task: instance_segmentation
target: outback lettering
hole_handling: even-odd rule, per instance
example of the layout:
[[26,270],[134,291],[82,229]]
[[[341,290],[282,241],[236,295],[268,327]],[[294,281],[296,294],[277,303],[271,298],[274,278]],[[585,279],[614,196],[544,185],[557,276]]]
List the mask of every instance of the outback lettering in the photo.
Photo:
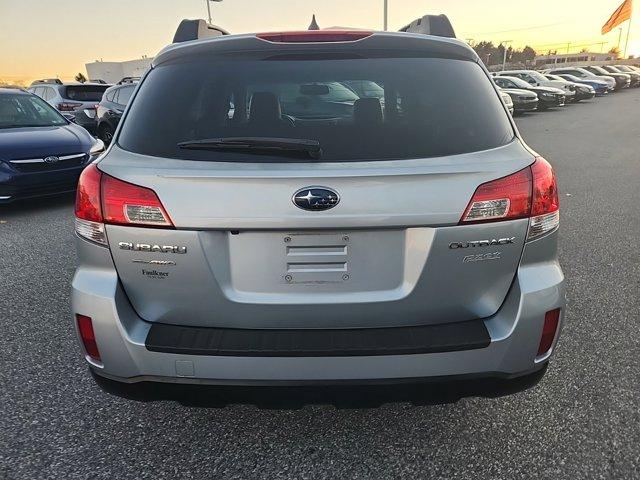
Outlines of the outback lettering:
[[516,237],[506,237],[504,238],[487,240],[483,240],[462,242],[453,242],[449,244],[449,249],[456,249],[474,247],[486,247],[491,246],[513,244]]

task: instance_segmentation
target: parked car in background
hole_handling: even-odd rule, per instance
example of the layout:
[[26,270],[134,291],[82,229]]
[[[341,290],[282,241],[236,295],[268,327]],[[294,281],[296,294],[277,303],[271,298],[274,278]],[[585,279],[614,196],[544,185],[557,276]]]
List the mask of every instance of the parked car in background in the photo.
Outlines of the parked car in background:
[[92,107],[84,108],[75,112],[75,115],[73,119],[74,123],[75,123],[84,128],[90,133],[94,136],[97,136],[97,119],[96,115],[97,107],[97,103]]
[[[156,395],[164,393],[161,382],[175,394],[190,393],[188,384],[245,384],[274,385],[412,381],[490,377],[495,392],[506,380],[513,387],[535,384],[542,376],[561,332],[565,305],[564,277],[558,259],[559,204],[555,174],[550,164],[526,146],[473,49],[453,38],[385,32],[319,30],[216,37],[169,46],[158,55],[128,107],[108,152],[85,170],[80,180],[75,213],[79,265],[72,286],[72,311],[83,355],[97,383],[108,392],[133,398],[151,382]],[[384,91],[384,109],[377,94],[360,96],[345,110],[322,104],[344,96],[338,86],[355,78],[377,83]],[[333,110],[346,117],[326,117]]]
[[96,109],[96,125],[97,135],[107,146],[111,142],[115,131],[128,102],[136,87],[137,83],[124,82],[120,84],[113,86],[106,90]]
[[635,73],[640,74],[640,68],[636,67],[632,65],[615,65],[615,67],[623,73]]
[[614,74],[619,74],[628,75],[630,78],[630,82],[629,86],[632,88],[640,87],[640,73],[636,72],[631,69],[627,71],[622,70],[623,66],[603,65],[602,68],[608,72]]
[[103,94],[109,85],[94,83],[64,83],[56,79],[34,81],[27,90],[42,98],[59,111],[63,113],[74,117],[80,110],[95,108],[95,105],[101,100]]
[[512,99],[510,95],[506,92],[501,89],[500,88],[499,92],[502,99],[510,114],[512,115],[515,113],[514,108],[514,104]]
[[[98,136],[98,124],[99,122],[98,109],[99,103],[90,108],[85,108],[77,111],[74,122],[82,126],[95,136]],[[137,83],[140,78],[138,77],[124,77],[115,85],[133,84]],[[108,143],[108,140],[104,140],[116,129],[110,126],[108,127],[105,126],[102,133],[104,138],[102,139]],[[117,120],[113,119],[111,123],[117,125]],[[111,87],[113,85],[107,85],[107,87]]]
[[610,77],[614,79],[616,83],[615,89],[618,90],[629,87],[631,82],[631,77],[626,74],[610,72],[601,67],[592,65],[583,67],[586,70],[598,76],[606,77]]
[[573,82],[556,75],[551,74],[547,74],[544,76],[551,80],[558,82],[565,82],[570,85],[575,93],[573,100],[575,102],[594,98],[596,94],[594,88],[586,84]]
[[522,80],[533,86],[551,87],[559,89],[564,92],[566,102],[570,102],[574,101],[575,95],[575,88],[570,84],[564,81],[552,80],[548,79],[544,75],[537,71],[531,70],[510,70],[498,72],[496,75],[520,78]]
[[26,198],[42,196],[74,191],[81,171],[104,150],[103,142],[95,139],[84,129],[68,120],[40,97],[20,89],[0,88],[0,204]]
[[597,75],[592,72],[581,67],[566,67],[562,68],[556,68],[545,70],[544,73],[549,73],[559,75],[570,74],[582,80],[591,80],[589,81],[597,80],[604,81],[608,84],[609,91],[614,91],[616,88],[616,81],[613,77],[606,75]]
[[538,97],[536,93],[527,90],[512,88],[508,88],[498,87],[502,93],[509,95],[513,103],[514,115],[525,112],[537,110],[538,105]]
[[[556,76],[575,83],[578,85],[585,85],[591,87],[594,91],[596,96],[601,95],[605,95],[609,93],[609,87],[607,82],[603,80],[593,79],[582,79],[570,74],[558,74],[554,76]],[[546,74],[549,75],[554,75],[552,74]]]
[[[526,90],[535,93],[538,98],[537,110],[543,110],[552,107],[564,106],[566,101],[564,91],[553,87],[548,87],[534,86],[519,78],[506,76],[496,76],[492,78],[498,86],[504,89],[517,89]],[[514,101],[514,107],[516,102]]]

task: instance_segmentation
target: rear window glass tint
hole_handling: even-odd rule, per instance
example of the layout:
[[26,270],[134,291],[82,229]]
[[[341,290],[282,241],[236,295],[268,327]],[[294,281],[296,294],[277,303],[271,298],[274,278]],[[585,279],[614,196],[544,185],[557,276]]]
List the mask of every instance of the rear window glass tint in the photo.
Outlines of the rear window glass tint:
[[109,86],[97,86],[75,85],[73,86],[67,86],[65,89],[65,98],[72,100],[81,101],[100,101],[104,92]]
[[408,58],[300,59],[222,58],[214,56],[201,56],[164,64],[151,71],[140,88],[125,120],[117,143],[126,150],[147,155],[197,160],[250,162],[287,161],[276,154],[250,155],[246,152],[189,150],[178,148],[177,143],[204,139],[247,136],[256,137],[305,139],[319,141],[323,153],[319,161],[358,161],[420,158],[473,152],[502,146],[513,139],[514,132],[500,99],[481,67],[471,61],[435,58]]

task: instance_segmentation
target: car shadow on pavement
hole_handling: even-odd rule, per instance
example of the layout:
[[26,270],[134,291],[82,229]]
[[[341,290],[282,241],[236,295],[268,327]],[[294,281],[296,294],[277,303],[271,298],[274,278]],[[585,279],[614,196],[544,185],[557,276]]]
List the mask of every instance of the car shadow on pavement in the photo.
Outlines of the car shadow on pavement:
[[374,385],[286,386],[220,386],[168,384],[145,382],[134,384],[121,384],[93,374],[95,380],[105,392],[124,398],[143,402],[162,401],[174,401],[184,406],[204,408],[222,408],[234,405],[252,405],[262,409],[289,410],[300,409],[310,405],[329,405],[345,409],[377,408],[390,403],[410,403],[416,406],[450,404],[467,397],[479,397],[494,398],[509,395],[529,389],[538,384],[546,372],[546,366],[540,370],[529,375],[512,380],[492,379],[477,379],[450,381],[431,381]]
[[37,198],[27,199],[5,204],[0,204],[0,220],[3,215],[9,215],[14,216],[42,211],[53,208],[68,207],[73,207],[75,200],[75,193],[64,193],[66,194],[55,195]]

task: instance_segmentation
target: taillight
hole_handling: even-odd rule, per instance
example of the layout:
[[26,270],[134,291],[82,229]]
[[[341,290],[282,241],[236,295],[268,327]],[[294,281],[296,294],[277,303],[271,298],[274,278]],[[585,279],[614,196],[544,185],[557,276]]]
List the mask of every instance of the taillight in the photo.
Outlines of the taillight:
[[560,313],[560,309],[556,309],[546,312],[540,341],[537,353],[537,357],[545,356],[550,351],[558,329]]
[[480,185],[476,190],[462,218],[461,223],[474,223],[510,220],[528,217],[530,212],[531,192],[531,171],[528,167],[511,175]]
[[134,225],[164,227],[174,227],[155,192],[150,189],[129,183],[107,175],[103,175],[102,184],[102,201],[105,224]]
[[98,170],[96,165],[92,163],[84,169],[80,176],[76,194],[75,217],[76,215],[75,228],[77,234],[89,240],[103,245],[107,245],[107,240],[103,220],[100,194],[102,173]]
[[78,329],[83,345],[88,356],[93,360],[97,362],[101,362],[101,358],[97,344],[92,324],[92,319],[89,317],[84,315],[76,314],[76,318]]
[[120,180],[100,172],[95,164],[90,164],[81,174],[77,190],[76,203],[76,233],[82,237],[103,245],[108,245],[104,224],[111,224],[135,226],[152,226],[162,228],[173,228],[173,223],[153,190]]
[[56,107],[59,111],[74,111],[83,105],[81,104],[83,103],[68,102],[64,102],[62,103],[58,103]]
[[533,196],[530,222],[527,239],[529,240],[537,238],[557,228],[559,224],[559,199],[555,174],[550,164],[543,157],[537,157],[535,163],[531,166],[533,181],[532,196]]
[[326,42],[346,42],[359,40],[373,35],[373,31],[345,30],[310,30],[306,31],[278,32],[262,33],[256,34],[256,37],[266,41],[280,43],[303,43]]
[[460,224],[467,224],[502,221],[524,218],[530,218],[527,240],[534,239],[557,228],[559,224],[559,204],[556,179],[552,168],[548,162],[541,157],[537,157],[532,165],[511,175],[482,184],[476,190],[463,215]]

